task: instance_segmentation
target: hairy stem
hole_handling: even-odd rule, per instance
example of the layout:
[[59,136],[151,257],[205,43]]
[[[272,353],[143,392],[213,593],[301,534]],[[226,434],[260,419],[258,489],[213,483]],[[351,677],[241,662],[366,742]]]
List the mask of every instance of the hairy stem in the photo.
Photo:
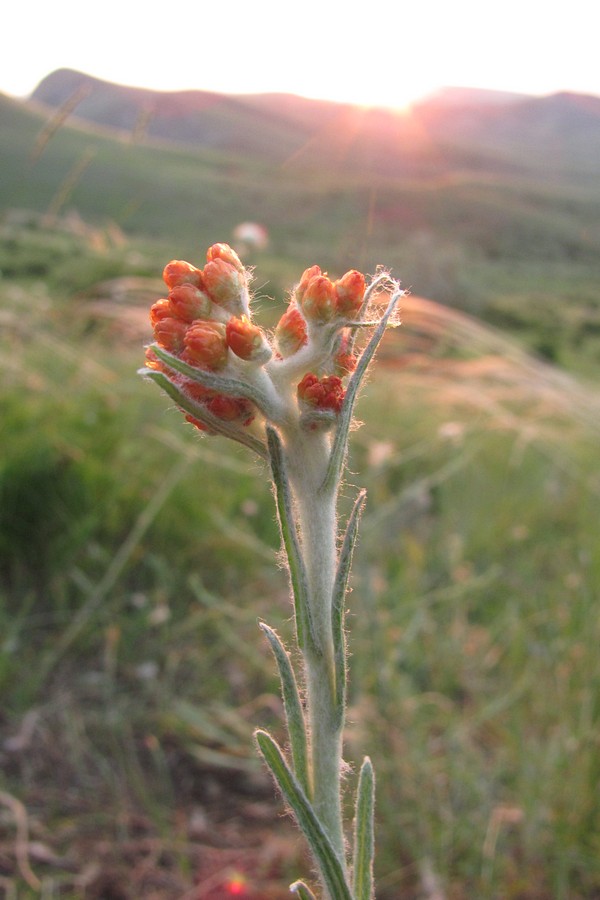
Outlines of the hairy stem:
[[337,499],[337,485],[328,491],[321,490],[330,454],[330,439],[321,432],[307,432],[299,430],[286,442],[289,477],[295,497],[303,556],[306,569],[311,619],[319,639],[319,647],[307,646],[304,655],[309,718],[314,809],[342,864],[345,859],[341,804],[342,736],[343,722],[336,700],[334,645],[332,629],[332,600],[336,574],[337,549],[336,545],[337,525],[336,505]]

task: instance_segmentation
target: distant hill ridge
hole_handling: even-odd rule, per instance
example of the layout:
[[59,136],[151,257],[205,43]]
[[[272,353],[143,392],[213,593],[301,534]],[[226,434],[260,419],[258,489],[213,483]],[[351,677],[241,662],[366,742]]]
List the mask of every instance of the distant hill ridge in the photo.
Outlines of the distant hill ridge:
[[308,165],[343,157],[344,166],[393,176],[437,172],[464,166],[482,169],[534,172],[538,169],[564,175],[600,173],[600,97],[563,92],[543,97],[465,88],[447,88],[413,106],[405,115],[384,108],[367,109],[349,104],[308,99],[288,94],[231,95],[197,90],[165,92],[113,84],[70,69],[60,69],[45,77],[30,98],[54,109],[73,102],[75,117],[147,139],[157,139],[234,154],[246,153],[279,162],[299,157]]

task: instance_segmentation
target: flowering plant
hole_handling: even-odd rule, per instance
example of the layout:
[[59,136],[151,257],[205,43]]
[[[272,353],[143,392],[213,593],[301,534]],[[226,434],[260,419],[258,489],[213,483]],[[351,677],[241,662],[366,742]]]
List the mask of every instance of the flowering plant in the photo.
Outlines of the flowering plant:
[[[271,337],[252,320],[248,272],[230,246],[218,243],[209,248],[203,270],[178,259],[167,264],[163,274],[169,295],[153,304],[150,315],[155,341],[146,349],[146,367],[140,371],[173,398],[189,422],[205,433],[223,435],[245,445],[269,462],[284,552],[287,558],[295,613],[296,638],[303,664],[301,693],[291,657],[278,634],[265,623],[259,623],[273,651],[281,681],[290,751],[288,756],[266,730],[255,731],[257,746],[308,842],[319,876],[323,897],[333,900],[371,900],[373,893],[373,842],[374,774],[368,757],[361,766],[356,795],[353,848],[346,848],[341,799],[342,743],[346,701],[345,597],[360,517],[367,497],[364,490],[359,491],[342,537],[338,530],[337,501],[358,390],[387,326],[394,323],[401,288],[383,271],[366,283],[364,276],[353,269],[334,282],[315,265],[303,273]],[[303,900],[316,897],[304,881],[296,881],[289,889]],[[360,334],[371,334],[361,347]],[[383,313],[380,303],[382,295],[387,300]]]

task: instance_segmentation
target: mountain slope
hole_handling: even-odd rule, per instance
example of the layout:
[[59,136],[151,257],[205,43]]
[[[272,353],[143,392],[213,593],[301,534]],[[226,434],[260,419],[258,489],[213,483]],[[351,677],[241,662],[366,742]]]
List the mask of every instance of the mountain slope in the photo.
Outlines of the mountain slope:
[[311,168],[324,165],[342,166],[346,171],[405,177],[438,175],[459,170],[497,174],[525,175],[542,180],[548,176],[574,182],[600,175],[600,98],[564,93],[543,97],[467,89],[445,89],[403,115],[386,109],[356,107],[350,104],[311,100],[284,94],[228,95],[200,91],[160,92],[108,83],[73,70],[62,69],[48,75],[35,90],[31,99],[55,109],[73,103],[75,117],[107,127],[115,128],[141,139],[162,140],[229,153],[255,155],[278,164],[293,163]]

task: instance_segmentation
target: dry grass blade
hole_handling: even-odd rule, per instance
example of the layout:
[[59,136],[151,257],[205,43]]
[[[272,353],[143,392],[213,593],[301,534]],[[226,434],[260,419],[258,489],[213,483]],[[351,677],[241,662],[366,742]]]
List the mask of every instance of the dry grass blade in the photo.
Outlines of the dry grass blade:
[[9,808],[13,815],[16,825],[15,848],[15,855],[20,874],[31,889],[38,892],[41,887],[41,883],[30,867],[28,851],[29,840],[28,817],[24,804],[11,794],[0,791],[0,803]]
[[402,328],[386,336],[380,352],[380,360],[388,364],[395,363],[418,369],[420,375],[443,379],[447,391],[459,385],[461,395],[472,404],[481,405],[480,383],[496,387],[495,395],[486,390],[484,400],[487,405],[491,400],[505,398],[518,401],[527,397],[535,399],[541,412],[565,414],[595,431],[600,431],[600,399],[598,392],[562,370],[537,359],[519,347],[516,341],[463,313],[426,299],[409,295],[402,302]]

